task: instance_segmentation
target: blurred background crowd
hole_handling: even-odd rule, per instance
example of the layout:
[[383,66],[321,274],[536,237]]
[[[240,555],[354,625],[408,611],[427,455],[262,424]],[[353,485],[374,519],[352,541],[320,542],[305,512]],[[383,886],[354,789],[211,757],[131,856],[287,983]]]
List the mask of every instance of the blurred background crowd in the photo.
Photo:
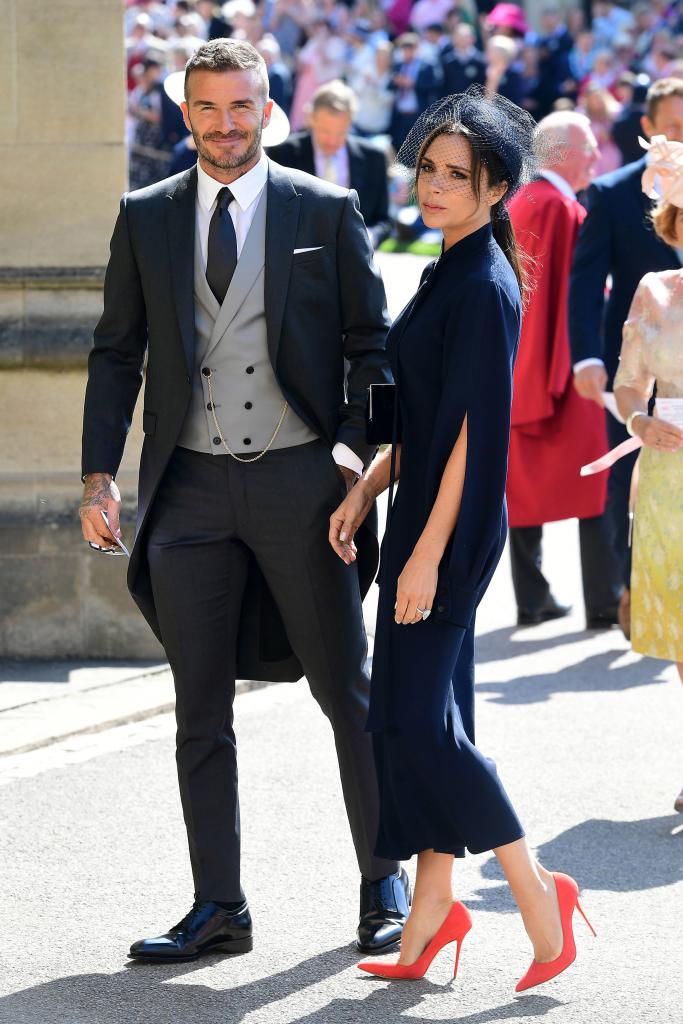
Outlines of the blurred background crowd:
[[[288,116],[293,134],[310,127],[313,96],[325,84],[344,82],[352,93],[340,91],[322,106],[342,116],[342,145],[349,133],[383,150],[389,161],[419,114],[433,101],[479,83],[519,104],[538,120],[554,110],[577,110],[587,115],[600,148],[598,175],[640,158],[638,138],[648,85],[659,78],[683,75],[683,7],[680,0],[612,3],[608,0],[572,5],[546,4],[533,29],[522,6],[471,0],[227,0],[129,0],[126,13],[130,188],[140,188],[188,166],[195,158],[177,105],[164,93],[163,82],[168,74],[181,69],[203,40],[224,36],[246,39],[258,48],[268,65],[272,96]],[[402,212],[406,197],[389,173],[391,225],[409,237],[415,233],[415,218]],[[387,235],[383,229],[374,240],[379,244]]]

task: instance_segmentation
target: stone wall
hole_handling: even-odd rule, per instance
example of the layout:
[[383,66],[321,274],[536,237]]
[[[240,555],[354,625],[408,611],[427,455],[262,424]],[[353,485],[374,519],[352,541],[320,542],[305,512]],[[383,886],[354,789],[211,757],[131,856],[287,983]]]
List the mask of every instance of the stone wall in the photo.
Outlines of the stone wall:
[[[82,541],[77,513],[80,496],[80,440],[86,359],[102,304],[102,284],[110,237],[120,197],[126,186],[123,0],[0,0],[0,211],[2,242],[0,253],[0,633],[0,657],[160,658],[160,647],[130,599],[125,586],[126,559],[96,554]],[[141,429],[137,415],[118,480],[124,498],[123,531],[132,540]]]

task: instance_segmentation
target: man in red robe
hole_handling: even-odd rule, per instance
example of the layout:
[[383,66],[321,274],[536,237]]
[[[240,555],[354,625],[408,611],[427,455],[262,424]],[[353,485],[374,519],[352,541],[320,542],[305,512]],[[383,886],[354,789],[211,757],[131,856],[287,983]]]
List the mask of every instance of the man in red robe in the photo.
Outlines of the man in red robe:
[[508,208],[519,245],[532,259],[529,270],[533,285],[524,314],[520,346],[515,371],[507,494],[510,530],[510,551],[519,625],[530,625],[568,614],[571,608],[556,601],[542,572],[542,524],[574,517],[579,519],[582,572],[587,628],[608,628],[615,623],[621,588],[603,514],[606,498],[606,474],[580,478],[579,469],[608,450],[604,410],[579,396],[573,385],[567,321],[568,287],[572,256],[580,226],[586,214],[575,194],[589,185],[599,153],[588,119],[573,112],[556,112],[543,119],[536,130],[541,169],[538,179],[519,191]]

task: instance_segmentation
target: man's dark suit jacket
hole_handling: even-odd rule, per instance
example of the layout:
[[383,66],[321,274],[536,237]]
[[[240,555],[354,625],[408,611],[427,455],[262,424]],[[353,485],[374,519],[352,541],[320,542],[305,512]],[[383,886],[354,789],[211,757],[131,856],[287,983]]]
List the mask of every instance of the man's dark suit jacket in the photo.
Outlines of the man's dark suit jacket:
[[[350,185],[358,194],[360,209],[376,248],[390,234],[391,226],[388,209],[389,201],[386,157],[379,149],[365,141],[354,136],[349,136],[347,143],[349,163]],[[268,149],[268,156],[282,165],[316,175],[315,159],[311,132],[306,131],[292,134],[284,143]]]
[[[195,169],[123,196],[114,230],[104,292],[104,312],[94,332],[85,402],[82,473],[117,473],[143,376],[146,355],[143,422],[144,438],[140,467],[137,530],[128,573],[130,591],[156,635],[160,636],[146,559],[144,537],[151,505],[182,428],[190,401],[192,376],[195,372],[194,247],[197,173]],[[354,193],[296,171],[269,162],[265,266],[265,301],[268,349],[281,390],[299,417],[332,448],[337,441],[347,445],[367,464],[375,451],[365,440],[365,405],[368,384],[391,380],[384,352],[388,321],[384,292]],[[243,606],[238,651],[238,677],[271,680],[298,679],[303,673],[290,649],[279,614],[254,562]],[[361,588],[368,589],[377,567],[376,518],[358,541]],[[345,359],[348,363],[347,394],[343,384]],[[294,249],[319,248],[294,255]]]
[[[598,178],[590,187],[587,194],[588,215],[581,228],[575,252],[570,282],[569,307],[570,340],[573,363],[591,357],[602,358],[611,383],[617,369],[622,340],[622,330],[638,283],[646,273],[680,267],[675,251],[658,238],[649,219],[652,202],[642,191],[641,178],[646,165],[644,159]],[[612,275],[612,287],[606,305],[604,299],[605,283],[608,275]]]

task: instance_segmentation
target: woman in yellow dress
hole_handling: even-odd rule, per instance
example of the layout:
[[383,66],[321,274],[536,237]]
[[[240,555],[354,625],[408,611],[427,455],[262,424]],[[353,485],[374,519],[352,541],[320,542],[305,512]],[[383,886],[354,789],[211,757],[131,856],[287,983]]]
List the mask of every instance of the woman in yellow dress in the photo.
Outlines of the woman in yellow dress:
[[[619,368],[614,383],[614,395],[629,432],[641,439],[643,447],[638,464],[639,476],[634,520],[632,582],[631,638],[633,649],[639,653],[675,662],[683,683],[683,432],[677,424],[683,424],[683,268],[648,274],[640,281],[624,329]],[[654,230],[667,243],[683,251],[683,145],[660,137],[653,138],[642,187],[649,192],[654,184],[661,198],[653,213]],[[657,401],[653,416],[648,415],[648,403],[656,383]],[[683,789],[675,801],[675,809],[683,814]]]

